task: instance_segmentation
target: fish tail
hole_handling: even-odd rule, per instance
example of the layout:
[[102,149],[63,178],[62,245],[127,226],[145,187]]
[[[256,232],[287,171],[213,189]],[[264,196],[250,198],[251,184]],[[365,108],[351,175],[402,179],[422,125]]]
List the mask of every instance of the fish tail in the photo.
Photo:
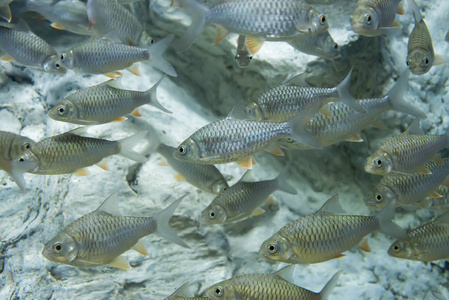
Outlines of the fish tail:
[[147,158],[141,154],[133,150],[134,147],[138,144],[145,140],[148,133],[148,131],[143,131],[134,135],[118,141],[120,145],[120,152],[119,154],[125,157],[138,162],[143,163],[147,161]]
[[278,186],[278,190],[294,195],[298,193],[297,192],[296,189],[287,182],[286,177],[287,177],[290,166],[290,161],[286,166],[281,172],[277,178]]
[[396,224],[392,220],[394,216],[395,211],[396,201],[390,201],[386,206],[376,217],[378,221],[379,225],[379,231],[387,235],[389,235],[402,240],[407,240],[408,238],[407,231]]
[[145,92],[145,96],[147,100],[147,103],[167,113],[172,113],[171,111],[162,106],[158,100],[157,95],[157,89],[161,82],[165,77],[165,74],[159,81],[148,90]]
[[286,122],[289,124],[291,130],[290,131],[289,136],[295,141],[318,149],[323,148],[322,146],[311,133],[307,131],[306,127],[309,122],[312,118],[319,110],[319,103],[306,110],[299,112],[297,115]]
[[152,217],[155,219],[157,228],[156,231],[157,234],[183,247],[190,248],[187,244],[182,241],[176,233],[169,225],[169,221],[177,207],[187,194],[177,200],[169,206],[154,216]]
[[150,58],[149,63],[154,67],[169,75],[176,78],[177,74],[173,66],[162,56],[172,41],[175,35],[171,34],[156,43],[149,46]]
[[360,102],[351,95],[349,90],[350,86],[350,81],[352,73],[352,68],[344,80],[336,87],[340,100],[340,101],[349,106],[357,111],[363,113],[367,111],[361,106]]
[[415,22],[415,23],[419,23],[423,21],[422,16],[418,7],[415,1],[413,0],[407,0],[409,8],[412,10],[414,16]]
[[403,99],[404,93],[408,86],[408,78],[410,73],[407,69],[400,77],[396,83],[387,94],[388,99],[394,110],[406,113],[412,115],[416,117],[425,119],[427,117],[425,113],[420,110],[409,103],[405,102]]
[[189,48],[195,41],[205,28],[206,24],[206,16],[208,12],[208,8],[194,0],[179,0],[180,4],[184,7],[188,14],[191,16],[192,22],[185,34],[182,38],[178,43],[178,51],[181,52]]
[[320,292],[319,294],[323,300],[327,299],[336,285],[340,275],[341,275],[342,271],[341,269],[340,271],[336,272],[323,288]]

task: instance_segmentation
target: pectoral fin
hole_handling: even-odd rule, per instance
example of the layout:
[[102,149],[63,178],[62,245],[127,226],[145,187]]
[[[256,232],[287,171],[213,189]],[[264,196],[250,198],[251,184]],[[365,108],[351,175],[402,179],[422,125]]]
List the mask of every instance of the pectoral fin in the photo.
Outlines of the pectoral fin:
[[444,197],[440,194],[434,191],[428,194],[430,195],[427,195],[427,198],[440,198]]
[[355,134],[350,136],[346,138],[345,137],[345,141],[352,142],[364,142],[364,141],[360,136],[359,134]]
[[273,144],[269,146],[265,149],[266,151],[271,153],[277,156],[284,156],[284,152],[276,145]]
[[260,208],[257,208],[251,212],[252,217],[253,216],[257,216],[262,214],[266,211]]
[[2,57],[1,58],[2,61],[10,62],[14,62],[15,60],[14,58],[9,55],[6,55]]
[[435,54],[433,64],[434,65],[438,66],[447,63],[448,59],[441,55],[437,54]]
[[122,269],[127,270],[131,269],[131,267],[129,263],[125,257],[123,256],[118,256],[112,261],[107,265],[109,265],[118,268]]
[[65,27],[57,23],[51,23],[50,26],[56,29],[61,30],[65,30]]
[[269,197],[267,201],[267,204],[270,205],[274,205],[275,203],[274,199],[271,197]]
[[169,165],[166,161],[162,161],[157,164],[160,166],[168,166]]
[[175,178],[178,182],[186,181],[185,177],[179,173],[178,173],[174,176]]
[[216,38],[213,44],[216,44],[223,40],[229,33],[229,31],[223,27],[218,25],[217,24],[216,31]]
[[404,5],[403,2],[400,2],[397,8],[396,13],[400,15],[404,15],[405,13]]
[[251,57],[252,56],[253,56],[259,51],[263,44],[265,40],[263,38],[252,36],[247,36],[246,45],[246,47]]

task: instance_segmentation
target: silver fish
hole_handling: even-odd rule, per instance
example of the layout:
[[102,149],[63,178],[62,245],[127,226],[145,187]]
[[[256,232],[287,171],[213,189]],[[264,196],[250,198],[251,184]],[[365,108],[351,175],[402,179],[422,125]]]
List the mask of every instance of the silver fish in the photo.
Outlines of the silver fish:
[[253,274],[236,276],[228,280],[223,281],[212,286],[203,293],[212,299],[247,300],[270,299],[282,300],[303,299],[327,299],[336,285],[339,277],[342,271],[336,272],[319,293],[316,293],[293,284],[293,278],[294,266],[287,266],[275,273],[271,274]]
[[70,131],[60,135],[50,137],[42,140],[35,144],[31,150],[27,150],[24,154],[16,158],[19,163],[24,164],[32,162],[37,163],[37,167],[29,172],[31,173],[47,175],[58,174],[65,174],[75,172],[80,175],[88,175],[84,168],[98,163],[102,168],[108,168],[101,161],[108,156],[113,155],[120,155],[139,162],[144,162],[148,159],[133,150],[134,146],[143,141],[148,132],[141,132],[127,138],[118,141],[114,141],[85,137],[77,135],[85,129],[81,128]]
[[169,225],[169,221],[175,210],[185,196],[182,197],[154,216],[148,217],[140,217],[118,216],[116,193],[109,197],[94,211],[76,220],[67,226],[47,243],[42,251],[42,255],[49,260],[77,267],[89,268],[108,265],[123,269],[131,268],[126,258],[120,255],[131,248],[144,255],[148,255],[143,242],[138,240],[148,235],[155,233],[183,247],[188,247],[177,235]]
[[78,91],[70,95],[58,103],[50,110],[49,115],[52,119],[60,121],[83,125],[100,124],[116,121],[126,120],[123,116],[131,113],[136,116],[141,116],[138,111],[138,107],[145,104],[149,104],[167,113],[172,113],[163,107],[159,102],[156,95],[157,88],[164,76],[155,85],[145,92],[120,89],[119,81],[115,80],[111,80],[101,84]]
[[447,212],[434,221],[423,225],[410,231],[408,234],[410,239],[405,241],[395,241],[390,247],[388,251],[389,256],[411,260],[428,262],[438,260],[449,260],[449,213]]
[[314,106],[322,107],[326,104],[332,101],[342,101],[358,111],[363,112],[365,111],[358,101],[349,92],[351,71],[340,84],[332,88],[320,88],[297,86],[295,81],[296,77],[285,84],[271,89],[265,92],[254,101],[246,106],[246,112],[247,114],[256,120],[266,120],[274,122],[284,122],[293,117],[299,112]]
[[286,178],[288,173],[289,165],[286,166],[276,179],[256,182],[248,182],[247,177],[253,171],[247,171],[243,177],[234,185],[222,191],[203,212],[201,218],[201,223],[206,225],[227,223],[243,219],[251,215],[260,215],[265,211],[258,207],[263,204],[272,193],[277,190],[283,191],[290,194],[297,194],[296,189],[287,183]]
[[337,43],[333,39],[328,30],[316,35],[309,35],[305,34],[296,36],[291,40],[289,42],[294,48],[304,53],[328,59],[336,59],[339,55],[339,48]]
[[309,264],[322,262],[343,256],[342,252],[346,251],[359,244],[359,247],[366,251],[370,251],[369,246],[362,241],[365,236],[375,231],[379,231],[403,239],[407,238],[407,232],[391,221],[394,214],[394,204],[388,206],[376,216],[342,215],[347,212],[342,208],[336,195],[328,200],[319,211],[291,222],[282,228],[274,235],[263,243],[258,254],[266,259],[296,264]]
[[403,15],[405,12],[401,0],[359,0],[353,15],[353,24],[352,26],[354,31],[361,35],[370,37],[377,36],[390,31],[393,29],[399,29],[403,27],[395,21],[396,13]]
[[41,69],[47,72],[60,73],[65,73],[65,69],[62,65],[59,56],[50,44],[30,31],[26,23],[22,19],[18,24],[0,23],[0,49],[5,52],[8,56],[1,59],[5,60],[14,61],[26,66]]
[[249,52],[246,46],[246,36],[244,35],[239,35],[237,42],[237,47],[236,51],[235,60],[238,65],[240,68],[244,68],[248,67],[252,59],[252,57]]
[[179,50],[182,51],[190,47],[208,24],[217,24],[217,38],[215,42],[219,42],[230,32],[241,34],[247,36],[247,47],[252,56],[262,47],[264,40],[287,40],[301,33],[312,34],[318,34],[327,30],[328,24],[325,16],[317,12],[304,1],[292,0],[250,0],[246,1],[234,0],[224,1],[210,8],[208,8],[194,0],[179,0],[180,3],[192,17],[192,23],[180,43]]
[[443,197],[435,192],[435,191],[438,186],[443,184],[449,187],[449,158],[445,158],[442,162],[443,163],[429,162],[424,167],[432,173],[430,174],[425,174],[419,173],[406,176],[387,176],[382,178],[377,186],[368,198],[368,205],[377,208],[381,208],[394,200],[398,206],[416,206],[427,197],[432,198],[438,198]]

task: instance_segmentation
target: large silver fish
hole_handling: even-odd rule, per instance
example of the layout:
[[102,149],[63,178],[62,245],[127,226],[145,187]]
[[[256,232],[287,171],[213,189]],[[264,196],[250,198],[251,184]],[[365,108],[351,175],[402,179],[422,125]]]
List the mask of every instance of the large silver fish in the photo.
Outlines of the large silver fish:
[[399,29],[403,27],[397,22],[395,20],[396,13],[403,15],[405,12],[401,0],[359,0],[355,9],[353,16],[353,24],[352,26],[354,31],[361,35],[370,37],[377,36],[390,31],[393,29]]
[[434,221],[423,225],[408,232],[408,234],[410,239],[405,241],[395,241],[390,247],[388,251],[389,256],[411,260],[428,262],[438,260],[449,260],[449,213],[447,212]]
[[287,183],[286,178],[288,173],[289,165],[287,165],[277,178],[270,180],[254,182],[248,182],[247,177],[253,171],[248,171],[236,184],[222,191],[203,212],[201,218],[201,223],[206,225],[227,223],[239,220],[251,215],[260,215],[265,211],[258,207],[262,205],[273,192],[277,190],[283,191],[290,194],[297,194],[296,189]]
[[208,24],[217,24],[217,38],[215,42],[219,42],[230,32],[241,34],[247,36],[247,48],[252,56],[260,49],[265,40],[281,40],[286,41],[299,34],[318,34],[327,30],[328,24],[325,16],[317,12],[304,1],[292,0],[250,0],[246,1],[234,0],[224,1],[210,8],[208,8],[194,0],[179,0],[180,4],[185,8],[192,18],[192,22],[185,35],[182,39],[179,47],[181,51],[190,47]]
[[203,296],[207,296],[213,299],[246,300],[271,299],[282,300],[305,299],[327,299],[336,285],[339,277],[342,271],[336,272],[319,293],[316,293],[293,284],[293,278],[294,266],[287,266],[275,273],[271,274],[253,274],[236,276],[228,280],[223,281],[212,286],[203,293]]
[[333,39],[328,30],[327,30],[322,33],[314,35],[307,34],[299,35],[295,37],[291,40],[289,42],[294,48],[304,53],[328,59],[336,59],[339,55],[339,48],[337,43]]
[[14,163],[14,159],[29,150],[34,146],[35,142],[29,138],[15,134],[10,132],[0,131],[0,170],[4,170],[6,172],[11,176],[22,191],[26,191],[26,183],[23,177],[23,173],[36,166],[34,163],[21,165]]
[[397,206],[419,206],[425,198],[438,198],[443,197],[435,192],[436,188],[440,185],[444,185],[449,186],[449,158],[445,158],[441,163],[433,162],[428,162],[424,167],[432,173],[430,174],[425,174],[419,173],[410,175],[394,176],[387,176],[382,178],[377,186],[368,198],[368,205],[378,208],[382,208],[390,202],[395,201]]
[[22,19],[18,24],[0,23],[0,49],[8,55],[1,58],[3,59],[1,60],[14,61],[26,66],[41,69],[47,72],[64,73],[65,69],[62,65],[59,56],[53,47],[44,40],[31,32],[26,23]]
[[144,255],[148,255],[143,242],[138,240],[148,235],[155,233],[183,247],[188,247],[177,235],[169,225],[169,221],[175,210],[185,196],[182,197],[156,215],[149,217],[141,217],[119,216],[117,206],[116,193],[109,197],[94,211],[76,220],[67,226],[47,243],[42,251],[42,255],[49,260],[77,267],[89,268],[108,265],[123,269],[131,268],[126,258],[120,255],[131,248]]
[[196,163],[176,159],[172,156],[176,149],[161,143],[156,150],[166,159],[168,163],[175,171],[180,172],[175,176],[178,181],[185,180],[197,187],[212,193],[217,194],[229,187],[225,179],[218,169],[213,165],[196,164]]
[[291,222],[282,228],[273,236],[264,242],[261,247],[259,252],[260,256],[266,259],[296,264],[306,264],[317,263],[344,256],[341,254],[359,244],[362,249],[366,251],[370,251],[369,246],[362,241],[365,236],[375,231],[380,231],[388,235],[403,239],[407,238],[407,232],[391,221],[394,214],[394,206],[391,205],[387,207],[376,216],[342,215],[346,213],[341,206],[338,199],[338,194],[328,200],[319,211]]
[[149,104],[167,113],[172,113],[160,104],[157,98],[156,90],[164,76],[155,85],[148,90],[143,92],[121,89],[118,80],[111,80],[101,84],[78,91],[70,95],[58,103],[50,110],[49,115],[52,119],[60,121],[83,125],[100,124],[116,121],[121,121],[126,119],[123,115],[132,114],[135,116],[141,116],[138,111],[138,107],[145,104]]
[[108,169],[101,161],[108,156],[113,155],[120,155],[142,163],[147,160],[144,156],[132,150],[138,143],[145,142],[145,138],[148,132],[141,132],[127,138],[117,141],[112,141],[81,136],[76,134],[84,130],[82,127],[60,135],[50,137],[42,140],[35,144],[32,149],[28,150],[22,155],[18,156],[16,159],[19,164],[24,164],[32,162],[37,164],[37,168],[28,171],[31,173],[47,175],[58,174],[76,173],[80,175],[87,175],[84,168],[98,163],[102,168]]

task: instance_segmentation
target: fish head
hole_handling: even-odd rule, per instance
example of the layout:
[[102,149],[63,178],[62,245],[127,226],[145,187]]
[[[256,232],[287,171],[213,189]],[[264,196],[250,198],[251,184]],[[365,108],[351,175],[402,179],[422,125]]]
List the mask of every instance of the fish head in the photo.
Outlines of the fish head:
[[259,256],[266,259],[277,261],[282,261],[286,262],[289,261],[292,255],[292,248],[290,243],[283,237],[277,234],[272,237],[264,242],[261,247],[259,251]]
[[74,239],[62,231],[46,244],[42,252],[42,255],[49,260],[52,261],[65,264],[71,264],[75,259],[78,253],[78,248],[76,243]]
[[316,45],[316,54],[321,57],[329,59],[333,59],[338,57],[340,55],[340,51],[339,46],[333,39],[331,35],[330,35],[328,31],[326,31],[318,36],[316,40],[315,47]]
[[61,61],[60,56],[57,54],[55,54],[49,57],[45,60],[44,61],[42,65],[45,71],[51,73],[57,73],[62,74],[66,73],[66,69],[63,65]]
[[412,259],[411,258],[413,254],[413,250],[411,245],[409,241],[402,241],[398,240],[392,244],[388,250],[388,255],[392,257],[408,259]]
[[203,295],[208,297],[212,299],[238,299],[236,292],[232,284],[232,278],[231,280],[227,280],[216,284],[210,287],[206,290],[205,291]]
[[73,69],[74,65],[74,55],[73,50],[69,50],[69,51],[60,54],[60,61],[63,67],[70,69]]
[[227,214],[225,210],[222,206],[215,204],[211,204],[204,210],[201,216],[201,223],[205,225],[220,224],[221,224],[225,222],[227,218]]
[[38,158],[32,151],[28,150],[22,154],[13,159],[12,164],[13,168],[21,172],[30,172],[34,170],[38,167],[40,162]]
[[252,59],[252,56],[245,50],[241,51],[239,51],[236,53],[235,60],[237,64],[240,68],[244,68],[248,67]]
[[220,178],[214,182],[213,183],[210,188],[213,192],[213,193],[218,194],[222,192],[223,191],[228,188],[228,185],[225,179],[224,178]]
[[10,147],[9,154],[10,152],[10,158],[15,158],[23,154],[27,151],[31,150],[35,143],[34,141],[26,137],[20,136],[19,136],[15,138]]
[[379,24],[379,15],[377,11],[372,7],[367,6],[363,5],[356,6],[353,16],[353,22],[352,26],[354,31],[359,34],[363,36],[368,36],[370,37],[379,35],[380,31],[378,30]]
[[369,200],[368,198],[367,206],[380,209],[385,207],[386,205],[392,201],[396,201],[397,204],[397,197],[394,191],[389,187],[385,185],[380,185],[375,189],[374,193],[371,194]]
[[253,101],[245,107],[245,115],[251,120],[263,120],[263,114],[262,109],[258,103]]
[[421,75],[427,73],[431,68],[433,64],[433,59],[432,54],[425,50],[418,48],[417,48],[408,53],[406,63],[411,72],[416,75]]
[[79,112],[76,106],[70,101],[66,99],[64,99],[52,108],[49,112],[49,117],[53,119],[58,121],[69,122],[73,120],[78,120],[80,119]]
[[310,34],[315,34],[313,35],[324,33],[329,27],[329,25],[327,21],[327,17],[323,14],[319,13],[319,12],[312,8],[309,11],[308,17],[310,25],[311,25],[307,33]]
[[197,142],[190,137],[184,141],[175,151],[173,155],[176,159],[188,161],[197,162],[202,159],[201,158],[201,150]]
[[365,171],[369,173],[380,175],[385,175],[391,172],[393,168],[393,162],[390,155],[387,153],[378,151],[375,153],[367,158],[365,165]]

